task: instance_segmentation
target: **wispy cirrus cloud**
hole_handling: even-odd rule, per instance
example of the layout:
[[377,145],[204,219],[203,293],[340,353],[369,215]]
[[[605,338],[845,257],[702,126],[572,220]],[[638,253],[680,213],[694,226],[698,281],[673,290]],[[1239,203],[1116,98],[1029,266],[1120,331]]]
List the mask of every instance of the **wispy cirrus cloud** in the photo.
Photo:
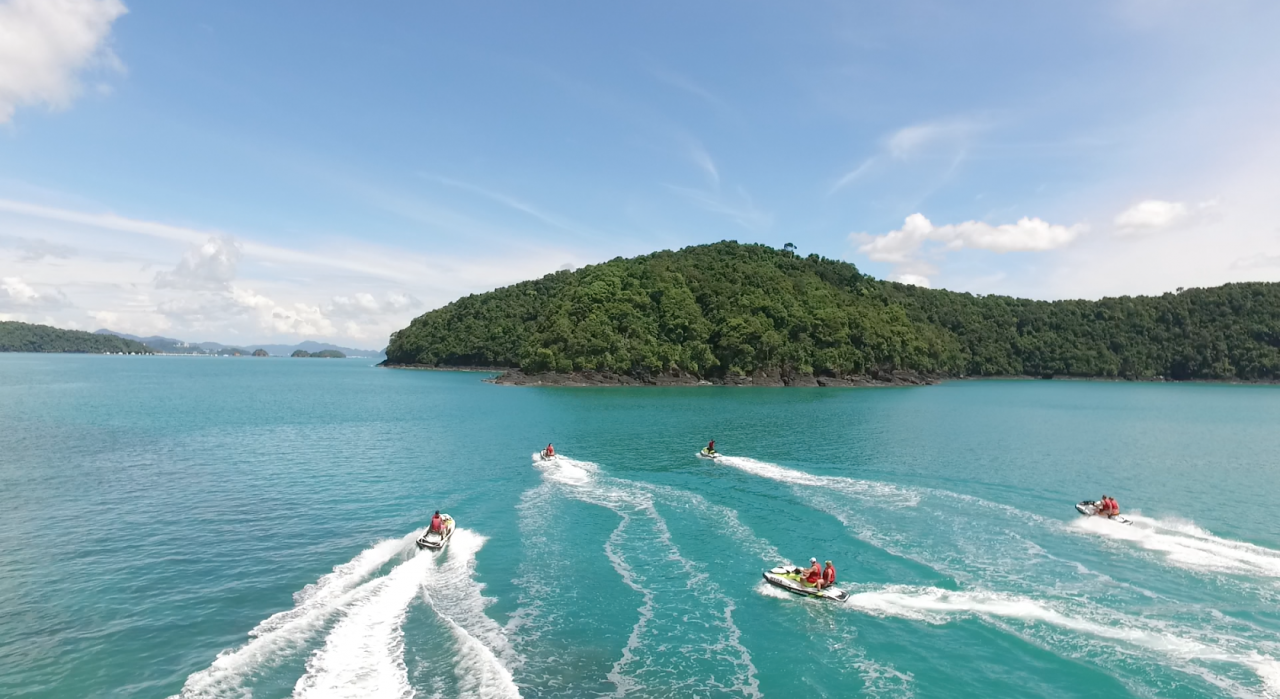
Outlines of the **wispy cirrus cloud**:
[[7,229],[17,231],[38,223],[43,247],[68,254],[52,264],[47,256],[34,257],[30,237],[9,235],[0,240],[0,268],[5,269],[8,286],[0,295],[7,318],[80,327],[86,318],[111,318],[113,329],[144,335],[162,331],[190,340],[318,338],[361,340],[370,345],[381,345],[391,331],[404,326],[414,315],[467,293],[484,291],[556,270],[568,261],[581,264],[577,255],[548,245],[536,250],[479,251],[473,256],[422,254],[349,239],[316,239],[316,249],[287,248],[216,230],[204,230],[101,212],[89,212],[12,200],[0,200],[0,218]]
[[828,188],[826,194],[830,196],[868,176],[872,172],[878,170],[885,171],[913,160],[922,155],[940,150],[944,153],[950,152],[949,164],[941,176],[944,181],[953,174],[967,155],[970,143],[976,136],[990,125],[988,120],[971,117],[955,117],[912,124],[886,134],[881,140],[875,154],[865,158],[857,165],[836,178]]
[[772,215],[758,207],[744,188],[737,187],[727,194],[717,191],[707,191],[667,184],[667,188],[710,212],[726,217],[735,223],[750,230],[759,231],[769,228],[773,222]]

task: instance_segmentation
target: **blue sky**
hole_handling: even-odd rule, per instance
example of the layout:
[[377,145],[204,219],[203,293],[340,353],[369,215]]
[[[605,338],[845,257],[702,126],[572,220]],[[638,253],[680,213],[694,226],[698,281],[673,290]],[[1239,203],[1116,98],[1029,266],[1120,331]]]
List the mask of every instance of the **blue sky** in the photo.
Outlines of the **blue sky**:
[[322,338],[375,347],[417,314],[459,297],[572,266],[725,239],[783,245],[850,261],[877,276],[955,290],[1048,298],[1160,293],[1179,287],[1280,278],[1280,43],[1280,6],[1273,2],[1149,0],[1063,3],[977,2],[812,3],[798,8],[764,3],[463,3],[181,2],[94,0],[0,0],[0,318],[227,342]]

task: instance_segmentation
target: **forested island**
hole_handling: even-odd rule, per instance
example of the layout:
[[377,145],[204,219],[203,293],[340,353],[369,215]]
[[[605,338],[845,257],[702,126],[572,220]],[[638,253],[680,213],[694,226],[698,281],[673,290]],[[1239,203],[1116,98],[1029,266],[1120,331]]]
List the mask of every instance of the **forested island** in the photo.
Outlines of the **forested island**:
[[328,349],[315,352],[307,352],[306,350],[298,349],[293,352],[290,356],[296,358],[347,358],[343,352],[336,350]]
[[1048,302],[928,289],[870,278],[849,263],[765,246],[727,241],[588,266],[464,298],[418,317],[391,337],[384,366],[434,368],[490,367],[507,370],[500,383],[625,384],[745,383],[775,385],[856,385],[882,383],[929,383],[943,378],[1009,376],[1139,379],[1275,381],[1280,377],[1280,283],[1243,283],[1150,296]]
[[11,321],[0,321],[0,352],[76,353],[113,354],[153,354],[152,350],[139,342],[119,337],[74,330],[65,330],[49,326]]

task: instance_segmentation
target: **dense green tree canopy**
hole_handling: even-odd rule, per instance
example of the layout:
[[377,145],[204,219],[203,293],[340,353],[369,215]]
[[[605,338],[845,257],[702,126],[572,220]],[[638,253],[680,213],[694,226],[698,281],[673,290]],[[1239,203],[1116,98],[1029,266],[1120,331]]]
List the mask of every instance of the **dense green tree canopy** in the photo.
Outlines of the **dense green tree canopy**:
[[125,353],[148,354],[152,351],[141,343],[111,335],[103,335],[80,331],[59,329],[49,326],[10,321],[0,321],[0,352],[102,353]]
[[866,277],[849,263],[762,246],[724,242],[603,263],[467,297],[417,318],[390,338],[388,364],[518,367],[528,372],[597,370],[639,376],[678,372],[709,378],[777,370],[839,377],[900,369],[947,376],[1046,375],[1193,379],[1280,379],[1280,283],[1244,283],[1158,296],[1048,302],[925,289]]

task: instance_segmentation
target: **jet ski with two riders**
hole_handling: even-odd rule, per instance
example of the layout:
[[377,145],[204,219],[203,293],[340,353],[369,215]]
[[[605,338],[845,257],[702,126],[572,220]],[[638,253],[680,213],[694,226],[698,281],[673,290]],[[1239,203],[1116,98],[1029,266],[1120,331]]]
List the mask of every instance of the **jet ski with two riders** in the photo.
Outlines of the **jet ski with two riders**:
[[1100,500],[1095,501],[1087,500],[1076,504],[1075,508],[1083,515],[1104,517],[1116,522],[1124,524],[1132,524],[1132,520],[1121,515],[1118,503],[1115,499],[1104,494]]
[[546,448],[539,452],[539,458],[543,461],[551,461],[557,457],[554,447],[550,442]]
[[811,558],[809,568],[790,565],[776,567],[764,573],[763,577],[766,582],[794,594],[843,602],[849,597],[847,592],[835,586],[836,578],[836,571],[831,561],[827,560],[825,569],[818,566],[817,558]]

